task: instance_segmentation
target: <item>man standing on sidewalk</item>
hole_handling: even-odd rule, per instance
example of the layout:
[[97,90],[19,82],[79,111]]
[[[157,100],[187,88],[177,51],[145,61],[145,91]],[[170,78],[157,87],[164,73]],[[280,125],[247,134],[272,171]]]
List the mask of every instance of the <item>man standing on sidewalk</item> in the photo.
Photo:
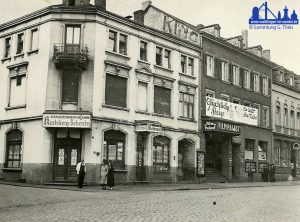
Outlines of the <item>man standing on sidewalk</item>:
[[78,187],[81,188],[82,188],[83,184],[86,171],[86,168],[85,163],[83,158],[81,161],[81,162],[78,163],[76,168],[78,177]]

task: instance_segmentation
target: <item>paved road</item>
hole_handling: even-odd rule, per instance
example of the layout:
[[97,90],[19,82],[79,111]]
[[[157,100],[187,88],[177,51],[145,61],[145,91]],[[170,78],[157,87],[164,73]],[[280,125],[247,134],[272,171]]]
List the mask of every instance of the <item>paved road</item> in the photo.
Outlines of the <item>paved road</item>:
[[[264,222],[273,221],[296,222],[300,221],[300,186],[283,186],[261,187],[244,188],[178,191],[148,191],[138,190],[116,191],[82,192],[66,190],[46,189],[27,187],[20,187],[5,185],[0,185],[0,221],[60,221],[128,221],[132,222],[137,221],[215,221],[227,221],[231,222],[238,221],[247,221]],[[216,205],[212,205],[215,200]]]

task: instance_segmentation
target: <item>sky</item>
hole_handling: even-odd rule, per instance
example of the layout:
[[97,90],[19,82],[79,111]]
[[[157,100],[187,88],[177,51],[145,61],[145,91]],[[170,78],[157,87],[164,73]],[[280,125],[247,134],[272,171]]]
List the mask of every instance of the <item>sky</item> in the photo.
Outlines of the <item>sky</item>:
[[[293,29],[269,30],[265,30],[249,29],[248,20],[251,16],[253,6],[260,7],[265,0],[215,0],[211,1],[207,0],[152,0],[152,4],[164,11],[193,25],[202,24],[206,25],[217,24],[221,25],[221,36],[225,38],[240,35],[243,29],[248,29],[248,46],[260,45],[265,49],[271,49],[271,60],[284,67],[300,75],[300,48],[299,44],[300,36],[300,24],[293,26]],[[0,0],[0,24],[53,4],[60,4],[63,0]],[[133,15],[134,11],[141,9],[141,5],[144,0],[107,0],[107,10],[124,16]],[[289,13],[290,15],[294,9],[299,16],[298,17],[300,20],[300,0],[269,0],[268,5],[275,15],[286,6],[290,9]],[[92,5],[95,1],[91,0]]]

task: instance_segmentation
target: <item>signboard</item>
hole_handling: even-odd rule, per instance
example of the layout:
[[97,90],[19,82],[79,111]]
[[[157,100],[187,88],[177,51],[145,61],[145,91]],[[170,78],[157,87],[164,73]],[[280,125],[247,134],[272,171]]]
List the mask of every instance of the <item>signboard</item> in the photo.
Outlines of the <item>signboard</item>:
[[240,136],[233,136],[232,139],[232,143],[235,144],[241,144],[242,142],[242,138],[241,140]]
[[258,110],[254,108],[241,105],[218,99],[212,97],[206,96],[206,115],[209,116],[224,119],[247,124],[252,125],[258,125]]
[[46,127],[53,128],[91,128],[92,121],[91,120],[91,115],[86,114],[80,115],[82,114],[44,114],[43,117],[43,127],[48,128]]
[[197,151],[197,177],[204,177],[205,175],[205,152],[201,151]]
[[256,162],[245,162],[245,172],[248,173],[256,173]]
[[160,10],[152,6],[146,11],[146,12],[144,16],[144,25],[157,29],[177,37],[181,39],[185,40],[197,45],[201,46],[202,42],[201,41],[201,36],[197,29],[191,25],[168,14],[167,14]]
[[142,125],[137,125],[135,129],[136,132],[150,132],[161,133],[162,129],[162,127],[161,126],[157,126],[150,124],[144,124]]
[[206,121],[202,122],[204,123],[203,127],[204,131],[220,131],[232,133],[236,133],[239,134],[240,132],[240,126],[234,123],[224,122],[225,121],[212,120],[208,120],[210,121]]

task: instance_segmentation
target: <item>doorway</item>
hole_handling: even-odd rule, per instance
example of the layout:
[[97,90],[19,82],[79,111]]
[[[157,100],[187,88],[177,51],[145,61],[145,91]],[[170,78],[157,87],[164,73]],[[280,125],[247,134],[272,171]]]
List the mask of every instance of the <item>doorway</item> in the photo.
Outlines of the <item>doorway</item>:
[[240,144],[233,144],[232,147],[232,177],[238,178],[240,174]]
[[178,176],[178,181],[190,181],[195,179],[194,162],[194,155],[195,157],[194,148],[194,143],[193,143],[187,139],[183,139],[178,142],[178,168],[177,172]]
[[54,154],[54,179],[64,181],[76,181],[77,179],[76,167],[81,158],[81,150],[82,146],[81,131],[74,129],[60,129],[56,131],[55,151]]
[[137,142],[136,159],[136,181],[145,181],[146,179],[146,175],[144,163],[144,157],[146,144],[146,140],[147,136],[143,133],[138,133],[137,136]]

